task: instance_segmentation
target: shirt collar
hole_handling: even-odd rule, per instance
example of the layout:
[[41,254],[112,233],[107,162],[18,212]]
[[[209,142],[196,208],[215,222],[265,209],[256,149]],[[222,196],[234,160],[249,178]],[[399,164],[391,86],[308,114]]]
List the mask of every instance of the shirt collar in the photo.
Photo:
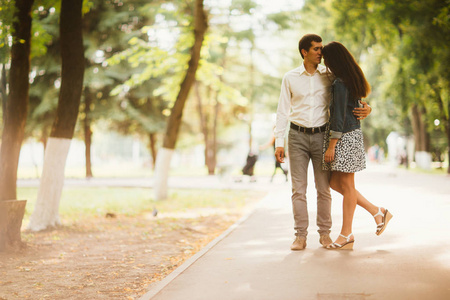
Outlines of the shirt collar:
[[326,74],[327,72],[327,68],[323,65],[319,64],[317,70],[320,74]]
[[[318,72],[321,74],[326,74],[327,72],[327,68],[323,65],[319,64],[316,70]],[[305,68],[304,64],[303,62],[299,68],[300,74],[300,75],[306,72],[307,74],[307,72]]]

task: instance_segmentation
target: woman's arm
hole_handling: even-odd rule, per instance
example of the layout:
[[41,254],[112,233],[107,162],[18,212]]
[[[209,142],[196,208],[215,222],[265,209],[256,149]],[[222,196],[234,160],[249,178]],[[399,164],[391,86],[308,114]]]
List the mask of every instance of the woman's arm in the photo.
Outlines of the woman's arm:
[[338,139],[341,138],[344,129],[344,125],[346,116],[346,109],[348,101],[348,91],[346,87],[342,81],[338,79],[333,84],[333,97],[332,101],[333,109],[332,113],[330,116],[330,137]]
[[335,155],[335,148],[338,141],[342,136],[346,115],[346,109],[348,101],[348,91],[344,84],[341,80],[336,80],[334,84],[333,95],[333,112],[330,118],[330,141],[327,149],[324,155],[324,161],[328,163],[334,161]]
[[325,153],[324,156],[324,161],[328,163],[333,161],[335,156],[335,148],[337,143],[339,139],[335,138],[331,138],[329,144],[328,148]]

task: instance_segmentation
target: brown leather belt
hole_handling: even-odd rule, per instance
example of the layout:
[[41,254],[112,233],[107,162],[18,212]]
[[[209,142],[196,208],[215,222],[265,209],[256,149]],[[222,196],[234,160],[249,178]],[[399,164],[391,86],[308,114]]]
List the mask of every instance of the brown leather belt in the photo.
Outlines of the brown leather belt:
[[313,134],[323,132],[326,130],[326,124],[320,127],[308,128],[296,125],[297,124],[291,123],[290,124],[290,128],[307,134]]

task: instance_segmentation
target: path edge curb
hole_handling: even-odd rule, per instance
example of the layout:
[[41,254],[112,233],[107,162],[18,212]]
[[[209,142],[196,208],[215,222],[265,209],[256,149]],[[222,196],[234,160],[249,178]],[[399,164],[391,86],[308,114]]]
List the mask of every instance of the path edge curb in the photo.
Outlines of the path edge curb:
[[162,290],[171,282],[186,270],[199,259],[203,256],[208,252],[221,241],[234,231],[237,227],[248,219],[261,205],[264,201],[271,197],[272,192],[269,191],[262,199],[258,201],[254,207],[237,221],[233,224],[224,232],[219,236],[213,240],[191,257],[185,261],[182,265],[177,268],[162,280],[153,286],[148,292],[141,296],[138,300],[150,300],[155,296]]

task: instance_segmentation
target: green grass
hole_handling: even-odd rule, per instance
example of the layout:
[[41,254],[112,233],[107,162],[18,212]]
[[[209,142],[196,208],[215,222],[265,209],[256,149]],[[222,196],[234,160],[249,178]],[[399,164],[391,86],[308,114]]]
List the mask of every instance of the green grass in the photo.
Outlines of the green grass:
[[447,173],[447,167],[443,167],[445,168],[433,168],[429,170],[426,170],[418,168],[409,168],[408,170],[415,173],[430,174],[442,175],[446,175]]
[[[108,165],[96,166],[94,164],[92,172],[94,176],[98,178],[112,178],[116,177],[125,178],[149,177],[153,176],[153,169],[149,166],[144,166],[125,162],[123,163],[113,163]],[[200,176],[209,174],[207,168],[203,166],[181,166],[171,167],[170,172],[170,176]],[[18,178],[22,179],[39,178],[42,172],[42,167],[24,166],[20,166],[18,170]],[[255,175],[271,175],[274,168],[274,160],[269,160],[260,160],[256,163],[255,170]],[[85,178],[85,168],[84,164],[79,166],[65,166],[65,178]],[[241,175],[243,164],[233,166],[231,172],[232,175]],[[281,174],[280,170],[277,171]]]
[[[417,167],[415,163],[411,163],[408,169],[410,171],[414,173],[429,174],[442,175],[446,175],[447,173],[448,166],[448,162],[440,163],[436,162],[432,162],[431,165],[431,169],[427,170]],[[399,166],[399,168],[406,168],[403,166]]]
[[[124,163],[125,164],[114,164],[106,166],[102,166],[98,168],[94,167],[92,171],[94,176],[98,178],[112,178],[116,177],[125,178],[148,177],[153,176],[153,170],[149,167],[138,166]],[[186,176],[184,175],[192,176],[207,175],[207,171],[206,167],[176,167],[178,168],[171,168],[170,175],[179,176]],[[42,168],[28,167],[20,167],[18,170],[18,178],[24,179],[39,178],[42,172]],[[85,178],[85,166],[66,166],[65,171],[65,178]]]
[[[100,168],[93,167],[92,171],[95,177],[105,177],[109,178],[114,177],[147,177],[151,176],[153,172],[151,168],[146,168],[132,165],[128,164],[111,164],[113,165],[103,166]],[[37,178],[41,176],[42,171],[42,167],[37,168],[29,166],[25,167],[21,166],[18,170],[18,178],[26,179],[31,178]],[[85,166],[66,166],[65,171],[65,178],[85,178]]]
[[[160,212],[181,212],[201,208],[219,208],[229,210],[241,208],[250,203],[261,198],[265,194],[252,191],[216,190],[187,190],[183,189],[175,190],[170,190],[169,199],[157,202],[153,201],[153,190],[146,188],[122,188],[90,187],[80,187],[74,188],[64,188],[61,198],[59,212],[62,220],[72,223],[88,218],[97,217],[103,217],[108,213],[112,213],[120,215],[133,216],[151,212],[155,206]],[[18,199],[28,199],[24,221],[28,220],[34,208],[38,190],[35,188],[18,188]]]

